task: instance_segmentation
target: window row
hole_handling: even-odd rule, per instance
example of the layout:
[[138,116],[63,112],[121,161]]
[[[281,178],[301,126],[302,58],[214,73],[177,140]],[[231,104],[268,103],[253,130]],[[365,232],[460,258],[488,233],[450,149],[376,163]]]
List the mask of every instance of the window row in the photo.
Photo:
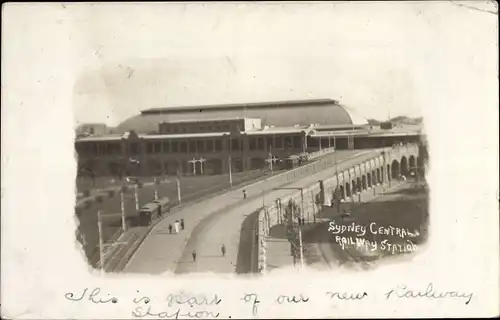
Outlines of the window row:
[[[138,143],[131,143],[128,147],[128,153],[135,155],[145,152],[148,154],[173,153],[219,152],[223,150],[243,151],[244,145],[244,141],[237,138],[227,140],[223,139],[191,140],[172,140],[153,142],[147,142],[144,146],[144,151]],[[265,151],[271,148],[282,149],[300,149],[302,145],[302,140],[300,136],[287,136],[283,137],[250,137],[248,141],[249,150],[256,150]],[[118,143],[80,143],[75,146],[79,155],[118,155],[123,154],[122,144]]]

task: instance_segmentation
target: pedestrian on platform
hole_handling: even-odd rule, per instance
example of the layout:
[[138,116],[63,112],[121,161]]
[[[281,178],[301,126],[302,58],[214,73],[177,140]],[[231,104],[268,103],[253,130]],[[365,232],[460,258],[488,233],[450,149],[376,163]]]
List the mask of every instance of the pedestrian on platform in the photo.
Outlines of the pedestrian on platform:
[[170,235],[172,232],[172,228],[173,228],[171,224],[169,224],[169,227],[168,227]]
[[302,225],[305,225],[305,219],[306,218],[302,217]]
[[243,191],[243,198],[246,199],[247,198],[247,194],[245,189],[243,189],[242,193]]
[[193,262],[196,262],[196,255],[197,255],[195,250],[192,251],[192,256]]
[[224,257],[226,252],[226,248],[224,244],[222,244],[221,248],[222,256]]
[[181,219],[181,230],[184,230],[185,226],[184,221],[184,219]]

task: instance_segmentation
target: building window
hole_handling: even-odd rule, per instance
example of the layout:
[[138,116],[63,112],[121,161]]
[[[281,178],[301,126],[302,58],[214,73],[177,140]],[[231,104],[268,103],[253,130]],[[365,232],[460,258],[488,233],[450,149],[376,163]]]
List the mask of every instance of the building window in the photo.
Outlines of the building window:
[[249,148],[250,150],[254,150],[258,147],[257,146],[256,138],[250,138],[249,143]]
[[259,138],[257,139],[258,143],[257,142],[258,146],[258,149],[261,150],[265,150],[265,147],[264,138]]
[[134,155],[140,154],[139,153],[139,147],[137,143],[132,143],[130,146],[130,153]]
[[160,142],[156,142],[155,144],[154,142],[154,153],[161,153],[161,144]]
[[187,142],[185,141],[181,141],[180,144],[180,152],[182,153],[186,153],[187,151]]
[[215,140],[215,151],[221,151],[222,149],[222,141],[220,139],[216,139],[218,140]]
[[189,142],[189,151],[190,153],[194,153],[196,150],[196,141],[192,140],[190,141]]
[[287,136],[285,137],[284,138],[284,144],[285,148],[292,148],[292,138],[288,136]]
[[206,143],[206,148],[208,152],[212,152],[214,147],[213,142],[213,140],[207,140]]
[[147,154],[149,154],[153,153],[153,143],[147,143]]
[[197,148],[198,152],[205,152],[205,145],[204,140],[198,140],[197,143]]
[[298,148],[297,149],[301,148],[301,137],[299,136],[295,136],[293,139],[293,144],[294,148]]
[[167,153],[170,152],[169,147],[170,144],[169,141],[164,141],[163,144],[163,153]]
[[274,146],[274,137],[268,137],[267,140],[267,146],[268,150],[271,150]]
[[206,128],[203,126],[202,125],[199,129],[200,132],[205,132]]
[[178,146],[178,142],[176,141],[172,141],[171,144],[171,152],[176,153],[179,151]]
[[283,148],[283,138],[281,137],[275,137],[275,148],[279,148],[279,149]]
[[233,151],[234,150],[239,150],[240,148],[240,140],[238,139],[232,139],[231,146]]

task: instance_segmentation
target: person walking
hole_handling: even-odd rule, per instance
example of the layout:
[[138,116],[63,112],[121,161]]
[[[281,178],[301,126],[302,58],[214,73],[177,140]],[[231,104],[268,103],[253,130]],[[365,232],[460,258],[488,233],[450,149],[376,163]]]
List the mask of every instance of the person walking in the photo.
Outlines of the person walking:
[[170,235],[172,232],[172,228],[173,228],[171,224],[169,224],[169,227],[168,227]]
[[192,251],[192,256],[193,262],[196,262],[196,255],[197,255],[195,250]]
[[221,248],[222,256],[224,257],[226,252],[226,248],[224,244],[222,244]]
[[247,194],[245,189],[241,192],[243,192],[243,198],[246,199],[247,198]]
[[181,223],[180,221],[181,226],[181,230],[184,230],[185,226],[184,221],[184,219],[181,219]]

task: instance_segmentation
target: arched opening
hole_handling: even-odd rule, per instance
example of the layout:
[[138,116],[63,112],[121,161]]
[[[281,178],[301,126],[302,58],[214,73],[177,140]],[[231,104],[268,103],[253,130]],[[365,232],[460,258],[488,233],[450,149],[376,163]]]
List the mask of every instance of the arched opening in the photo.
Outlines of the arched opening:
[[351,194],[354,196],[356,193],[356,181],[354,180],[352,180],[351,185],[352,190]]
[[345,199],[345,195],[344,186],[340,185],[342,186],[339,187],[340,199]]
[[409,172],[408,167],[408,161],[406,157],[404,155],[401,159],[400,168],[400,173],[405,176],[407,177]]
[[361,190],[362,185],[361,183],[361,179],[358,177],[356,180],[356,193],[361,192],[362,188]]
[[363,175],[362,178],[362,190],[366,190],[367,188],[367,180],[366,175]]
[[391,171],[391,167],[388,163],[386,170],[387,179],[388,181],[392,180],[391,177],[390,173]]
[[416,163],[415,158],[412,154],[412,156],[410,156],[408,162],[409,160],[409,170],[414,171],[416,171],[417,167],[416,169]]
[[398,179],[400,174],[400,170],[399,163],[395,160],[394,159],[391,165],[391,178],[394,179]]
[[[382,183],[383,182],[382,180],[381,169],[379,168],[376,169],[377,181],[378,183]],[[383,167],[382,170],[383,172]]]
[[351,197],[351,191],[350,184],[348,183],[346,183],[345,188],[346,193],[346,197]]
[[370,180],[372,180],[371,176],[372,178],[372,174],[371,173],[367,173],[367,184],[368,188],[371,188],[372,186],[372,181]]
[[376,174],[376,172],[374,169],[371,174],[371,183],[372,185],[376,185],[378,182]]

